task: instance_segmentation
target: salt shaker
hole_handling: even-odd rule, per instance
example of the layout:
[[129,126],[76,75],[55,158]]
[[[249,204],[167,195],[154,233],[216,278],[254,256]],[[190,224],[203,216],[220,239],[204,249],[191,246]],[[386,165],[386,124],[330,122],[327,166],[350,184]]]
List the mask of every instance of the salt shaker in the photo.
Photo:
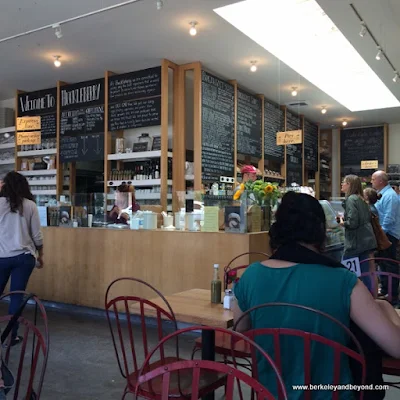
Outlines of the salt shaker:
[[227,289],[226,291],[225,289],[225,294],[223,302],[223,308],[229,310],[231,309],[233,300],[233,293],[231,289]]

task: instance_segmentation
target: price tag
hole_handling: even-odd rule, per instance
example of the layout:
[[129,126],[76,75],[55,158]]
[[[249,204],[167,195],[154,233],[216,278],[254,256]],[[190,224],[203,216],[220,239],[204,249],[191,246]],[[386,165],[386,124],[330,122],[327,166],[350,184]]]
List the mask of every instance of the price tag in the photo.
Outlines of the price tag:
[[357,277],[360,277],[361,273],[361,271],[360,262],[358,257],[353,257],[355,258],[345,259],[347,260],[342,260],[342,264],[350,271],[356,274]]

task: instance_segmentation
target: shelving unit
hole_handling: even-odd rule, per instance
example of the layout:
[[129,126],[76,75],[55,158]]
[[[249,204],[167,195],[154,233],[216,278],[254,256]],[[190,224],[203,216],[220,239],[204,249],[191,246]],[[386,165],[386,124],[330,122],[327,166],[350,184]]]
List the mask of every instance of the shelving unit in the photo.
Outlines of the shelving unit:
[[25,157],[53,155],[57,154],[57,149],[46,149],[42,150],[36,150],[22,151],[18,151],[17,154],[18,157]]
[[[135,152],[128,153],[110,154],[108,156],[108,161],[120,161],[131,162],[147,160],[153,159],[161,157],[161,153],[160,149],[155,151]],[[168,157],[172,158],[173,156],[172,152],[168,152]]]
[[11,159],[13,158],[9,159],[3,160],[0,161],[0,165],[13,165],[15,163],[15,159]]
[[0,150],[10,149],[15,148],[15,144],[13,141],[12,143],[8,143],[0,144]]
[[34,195],[56,195],[56,189],[52,190],[33,190],[30,192]]
[[57,183],[57,180],[55,179],[45,179],[41,180],[30,180],[29,183],[30,186],[39,186],[54,185],[54,187]]
[[[160,186],[161,184],[161,179],[150,179],[148,180],[124,180],[112,181],[108,181],[107,186],[110,187],[117,187],[123,184],[130,184],[134,186],[135,187],[141,187]],[[172,180],[168,180],[167,182],[168,186],[172,186]]]
[[3,157],[5,152],[6,153],[5,157],[9,157],[1,160],[0,161],[0,168],[1,170],[3,165],[4,166],[3,170],[9,170],[11,165],[12,166],[14,167],[10,169],[14,169],[15,162],[15,126],[10,126],[12,127],[0,128],[0,136],[9,133],[13,135],[14,137],[12,137],[12,141],[11,141],[7,143],[0,143],[0,153],[3,153]]
[[25,176],[32,176],[51,175],[57,175],[57,170],[55,169],[51,169],[49,170],[41,170],[23,171],[17,171],[21,174]]

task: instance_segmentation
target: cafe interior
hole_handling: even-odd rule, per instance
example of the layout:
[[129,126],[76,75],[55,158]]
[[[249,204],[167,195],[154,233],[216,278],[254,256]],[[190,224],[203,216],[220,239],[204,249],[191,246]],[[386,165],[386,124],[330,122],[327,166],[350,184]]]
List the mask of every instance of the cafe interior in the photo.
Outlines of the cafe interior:
[[[364,260],[379,265],[378,252],[362,260],[357,257],[343,260],[346,238],[343,183],[348,175],[359,175],[363,188],[372,186],[372,173],[384,170],[390,186],[400,183],[400,24],[399,0],[368,1],[356,0],[93,0],[65,2],[17,0],[0,3],[0,180],[11,170],[25,176],[38,211],[43,239],[43,268],[34,269],[24,294],[27,305],[19,319],[20,344],[13,346],[7,302],[15,296],[8,285],[1,298],[2,360],[16,380],[5,398],[82,400],[196,398],[258,399],[345,399],[356,398],[393,400],[399,398],[400,353],[383,346],[382,332],[361,341],[354,329],[353,295],[360,284]],[[255,323],[258,311],[242,305],[243,275],[260,266],[279,265],[273,244],[282,198],[293,193],[312,196],[325,217],[321,255],[350,270],[354,293],[339,292],[333,280],[328,286],[346,306],[347,323],[326,309],[295,300],[300,286],[315,299],[311,284],[296,283],[289,297],[264,296],[264,330],[241,329],[239,314]],[[295,324],[301,319],[333,324],[332,331],[341,330],[335,339]],[[400,328],[398,297],[377,312],[389,315],[392,333]],[[332,365],[323,381],[316,370],[320,364]],[[380,272],[366,272],[373,286],[381,282]],[[399,274],[388,274],[389,290],[399,283]],[[364,288],[374,305],[379,287]],[[342,377],[349,364],[353,375],[350,380]],[[338,385],[353,383],[359,387],[338,389]],[[295,323],[278,323],[288,314]],[[296,389],[292,384],[317,386]],[[0,212],[0,235],[5,234]]]

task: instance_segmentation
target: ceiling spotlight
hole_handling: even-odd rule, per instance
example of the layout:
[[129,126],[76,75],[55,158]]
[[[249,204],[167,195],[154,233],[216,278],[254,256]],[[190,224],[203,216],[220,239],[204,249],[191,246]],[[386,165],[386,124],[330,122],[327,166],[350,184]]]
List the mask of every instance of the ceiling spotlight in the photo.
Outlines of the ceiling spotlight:
[[161,10],[162,9],[164,4],[162,0],[157,0],[156,4],[157,10]]
[[297,87],[292,87],[293,91],[292,89],[291,95],[294,97],[297,96],[298,92],[297,91]]
[[321,111],[322,114],[326,114],[327,112],[326,106],[322,106]]
[[396,71],[394,71],[394,75],[395,74],[393,78],[393,82],[396,83],[399,78],[399,73]]
[[55,32],[54,32],[57,38],[57,39],[61,39],[63,36],[61,29],[61,28],[60,24],[57,23],[52,26],[53,29],[55,29]]
[[378,52],[376,56],[376,60],[378,60],[378,62],[381,58],[382,53],[382,49],[378,46]]
[[366,25],[364,21],[361,21],[361,27],[360,34],[359,32],[360,37],[364,37],[367,32],[367,30]]
[[257,71],[257,67],[256,65],[257,61],[251,61],[251,65],[250,70],[251,72],[255,72]]
[[61,56],[54,56],[54,63],[55,67],[59,68],[61,66],[61,62],[60,60]]
[[194,21],[190,22],[190,24],[191,28],[190,28],[189,32],[191,36],[195,36],[197,33],[196,25],[199,24],[195,21]]
[[348,123],[347,120],[343,120],[342,123],[343,126],[347,126]]

